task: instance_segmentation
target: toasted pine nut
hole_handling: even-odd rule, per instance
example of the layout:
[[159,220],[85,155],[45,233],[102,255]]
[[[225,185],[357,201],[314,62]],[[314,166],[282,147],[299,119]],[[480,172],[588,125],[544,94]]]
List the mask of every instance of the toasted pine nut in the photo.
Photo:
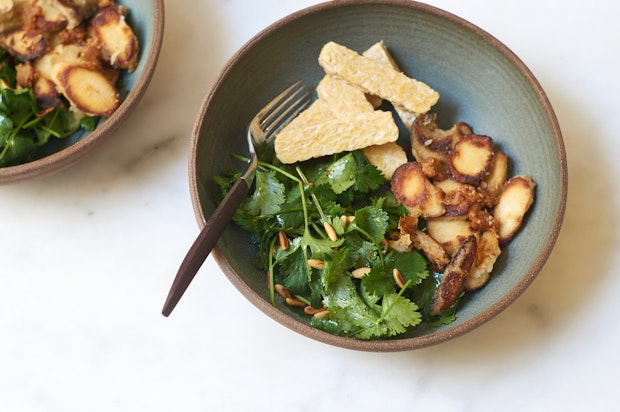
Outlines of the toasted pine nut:
[[393,277],[397,285],[401,288],[403,288],[405,284],[405,281],[401,273],[398,269],[394,268],[393,271]]
[[330,223],[326,222],[324,222],[323,225],[328,237],[332,242],[336,242],[338,239],[337,233],[336,232],[334,228]]
[[323,310],[318,312],[313,315],[314,317],[319,319],[324,318],[326,318],[330,314],[328,310]]
[[278,235],[278,239],[280,247],[283,250],[287,250],[289,247],[290,246],[289,241],[284,231],[279,231]]
[[347,228],[349,223],[348,221],[348,217],[345,215],[341,215],[340,218],[343,225],[344,230],[345,229]]
[[277,293],[281,296],[286,299],[291,298],[291,296],[290,292],[287,291],[282,284],[275,284],[274,288]]
[[383,244],[385,249],[384,254],[387,254],[389,252],[390,248],[389,242],[384,238],[383,240],[382,238],[382,244]]
[[315,308],[309,305],[304,308],[304,313],[308,314],[309,315],[315,315],[315,314],[325,310],[325,308],[323,307],[319,308]]
[[367,267],[361,267],[356,269],[351,272],[352,277],[357,278],[355,279],[360,279],[367,275],[371,270],[371,268]]
[[290,297],[288,298],[286,298],[286,302],[289,306],[296,307],[303,307],[307,306],[306,303],[302,302],[303,301]]
[[324,269],[324,263],[322,260],[314,259],[308,259],[307,262],[308,266],[315,269],[322,270]]

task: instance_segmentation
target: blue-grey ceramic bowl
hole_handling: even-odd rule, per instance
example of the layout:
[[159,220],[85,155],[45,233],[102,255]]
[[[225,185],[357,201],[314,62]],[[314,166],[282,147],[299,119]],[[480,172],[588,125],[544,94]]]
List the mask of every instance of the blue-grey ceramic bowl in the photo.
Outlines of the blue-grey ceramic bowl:
[[139,63],[136,69],[132,73],[123,72],[119,80],[122,102],[118,109],[109,117],[101,120],[96,129],[89,133],[78,132],[68,138],[61,141],[55,146],[42,158],[20,165],[0,168],[0,184],[7,184],[52,174],[65,169],[96,149],[110,137],[121,123],[125,121],[137,105],[147,88],[154,72],[159,55],[163,38],[164,28],[164,7],[163,0],[118,0],[117,3],[126,7],[128,11],[127,20],[138,38],[140,50]]
[[440,92],[441,97],[435,109],[447,128],[456,121],[470,122],[478,133],[491,136],[511,158],[511,173],[532,175],[537,184],[537,197],[522,228],[497,261],[490,283],[465,299],[454,323],[431,329],[419,329],[390,340],[364,341],[329,334],[311,327],[306,320],[285,304],[271,306],[264,273],[251,265],[255,250],[245,233],[233,224],[228,227],[213,254],[224,273],[245,297],[270,317],[298,333],[331,345],[365,351],[395,351],[413,349],[439,343],[459,336],[486,322],[513,302],[537,276],[551,252],[559,232],[564,213],[567,189],[566,155],[560,129],[552,108],[541,86],[524,63],[503,44],[482,29],[452,14],[417,2],[393,0],[389,1],[347,0],[327,2],[299,11],[271,25],[244,45],[226,65],[208,93],[198,114],[193,135],[189,174],[192,199],[199,226],[203,227],[216,206],[215,195],[218,189],[212,177],[228,169],[239,168],[239,163],[226,156],[231,150],[246,153],[246,126],[255,113],[279,91],[299,79],[314,88],[324,74],[316,59],[323,44],[333,40],[360,52],[382,39],[404,72],[427,83]]

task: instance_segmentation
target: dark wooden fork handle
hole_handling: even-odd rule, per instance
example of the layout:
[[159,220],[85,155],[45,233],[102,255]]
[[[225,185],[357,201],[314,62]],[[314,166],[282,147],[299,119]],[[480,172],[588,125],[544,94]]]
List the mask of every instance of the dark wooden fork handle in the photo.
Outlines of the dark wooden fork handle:
[[237,180],[229,192],[210,217],[189,250],[181,264],[170,290],[162,311],[162,314],[167,317],[175,307],[202,265],[218,241],[239,206],[243,200],[249,193],[249,185],[243,177]]

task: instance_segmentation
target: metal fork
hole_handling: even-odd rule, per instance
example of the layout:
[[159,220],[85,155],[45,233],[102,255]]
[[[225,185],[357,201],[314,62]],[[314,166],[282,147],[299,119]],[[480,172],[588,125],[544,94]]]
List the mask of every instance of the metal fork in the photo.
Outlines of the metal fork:
[[248,125],[247,139],[251,160],[248,168],[242,177],[238,179],[211,216],[190,248],[183,261],[174,280],[163,308],[162,313],[167,318],[175,307],[200,268],[214,247],[243,200],[248,194],[253,181],[258,164],[258,158],[256,152],[257,146],[265,142],[270,143],[281,129],[310,104],[310,94],[300,82],[296,82],[277,96],[257,113]]

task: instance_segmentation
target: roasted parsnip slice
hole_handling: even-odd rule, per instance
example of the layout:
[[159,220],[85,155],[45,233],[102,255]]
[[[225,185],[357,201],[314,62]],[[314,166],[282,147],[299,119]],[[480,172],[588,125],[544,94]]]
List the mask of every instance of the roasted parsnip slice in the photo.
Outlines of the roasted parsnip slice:
[[61,104],[61,101],[58,94],[55,84],[50,80],[44,77],[40,77],[35,81],[33,89],[38,103],[44,112],[52,109],[56,107]]
[[401,233],[407,233],[413,236],[418,228],[419,219],[418,216],[410,215],[406,215],[399,218],[398,228]]
[[490,167],[493,156],[493,142],[490,137],[481,135],[470,135],[464,137],[454,144],[450,157],[450,168],[453,178],[461,183],[476,184],[486,175]]
[[394,250],[399,253],[405,253],[413,251],[413,243],[411,237],[408,233],[401,233],[397,239],[391,239],[387,241],[389,251],[390,250]]
[[508,157],[503,151],[495,151],[491,163],[488,173],[481,179],[480,187],[492,196],[499,195],[507,179],[508,171]]
[[457,123],[451,128],[447,130],[440,129],[436,121],[437,114],[432,112],[417,117],[412,126],[410,139],[412,147],[412,153],[416,160],[420,162],[429,158],[437,159],[443,163],[447,164],[449,160],[449,155],[455,143],[465,136],[473,133],[471,127],[465,123],[461,122]]
[[126,22],[121,8],[112,6],[101,10],[90,20],[90,29],[97,41],[100,45],[103,58],[114,67],[127,70],[130,72],[136,69],[138,58],[138,41],[130,26]]
[[475,258],[470,271],[465,280],[464,287],[465,290],[475,290],[485,285],[488,281],[495,263],[501,252],[498,239],[498,234],[493,230],[489,230],[480,234],[477,241],[477,248]]
[[518,175],[508,180],[502,191],[497,204],[493,210],[493,214],[499,226],[499,241],[501,245],[505,244],[510,240],[521,225],[524,216],[532,204],[534,199],[534,194],[535,184],[531,178],[526,176]]
[[426,232],[444,248],[449,255],[454,255],[468,237],[475,234],[475,230],[472,227],[470,221],[463,218],[447,217],[440,217],[438,218],[428,219],[426,223]]
[[15,29],[21,26],[22,24],[20,13],[21,10],[28,5],[28,0],[0,0],[0,33]]
[[447,265],[450,260],[449,256],[443,247],[434,239],[426,233],[419,230],[415,230],[413,235],[411,235],[411,239],[415,248],[420,251],[432,262],[434,270],[442,270]]
[[448,216],[459,216],[466,215],[471,208],[477,203],[481,201],[483,197],[479,191],[474,186],[467,184],[458,182],[452,178],[448,178],[434,183],[436,187],[442,190],[444,194],[443,202],[446,210],[445,214]]
[[444,271],[442,279],[431,300],[430,313],[431,316],[436,316],[454,304],[463,290],[466,277],[469,273],[476,255],[476,250],[477,246],[475,236],[468,237],[449,262]]
[[22,29],[18,29],[12,31],[6,32],[0,35],[0,46],[8,50],[10,54],[18,58],[23,61],[31,61],[42,55],[46,50],[48,43],[45,37],[41,34],[33,31],[29,31]]
[[399,167],[394,173],[391,182],[391,189],[396,199],[409,210],[412,215],[417,216],[432,217],[441,216],[445,211],[442,202],[442,192],[433,186],[423,173],[422,166],[417,162],[408,162]]
[[56,73],[56,78],[63,94],[76,109],[88,115],[95,116],[109,116],[115,111],[119,104],[119,94],[112,83],[101,73],[95,70],[76,64],[59,64]]

